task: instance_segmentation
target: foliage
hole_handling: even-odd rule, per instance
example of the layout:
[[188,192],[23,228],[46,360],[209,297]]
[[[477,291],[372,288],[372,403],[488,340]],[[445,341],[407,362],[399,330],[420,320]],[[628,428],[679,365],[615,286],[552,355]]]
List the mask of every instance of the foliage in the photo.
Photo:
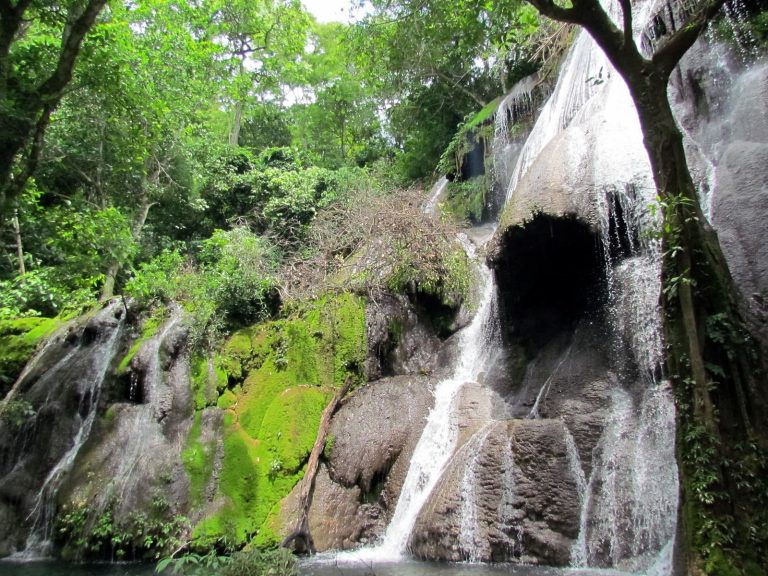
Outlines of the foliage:
[[[0,396],[4,397],[7,391],[21,372],[24,366],[31,357],[41,341],[50,335],[65,321],[61,318],[26,317],[28,318],[0,319]],[[20,404],[15,408],[21,408]]]
[[231,562],[231,557],[219,555],[216,549],[211,549],[207,554],[198,554],[194,552],[188,552],[177,557],[171,556],[164,558],[158,562],[155,568],[155,573],[161,573],[169,571],[173,574],[182,574],[185,576],[206,576],[212,573],[219,574],[221,569],[226,566]]
[[276,311],[278,300],[275,281],[275,272],[278,259],[278,253],[266,238],[257,236],[244,227],[237,227],[230,230],[216,230],[212,236],[199,246],[197,266],[182,262],[182,256],[174,252],[164,252],[150,262],[141,265],[125,288],[127,295],[146,301],[181,301],[194,316],[193,342],[197,344],[212,340],[219,331],[229,326],[240,326],[264,319]]
[[220,556],[214,550],[204,555],[189,552],[178,557],[170,557],[162,559],[156,566],[155,573],[162,573],[168,570],[174,574],[183,574],[187,576],[206,575],[213,573],[222,576],[299,576],[296,560],[290,552],[282,548],[262,550],[254,548],[247,548],[236,552],[231,556]]
[[352,290],[370,294],[391,290],[415,296],[419,294],[433,296],[449,307],[455,307],[468,298],[471,274],[468,259],[456,239],[456,230],[452,224],[424,217],[420,209],[424,199],[420,192],[413,190],[386,193],[373,190],[359,190],[354,201],[337,204],[322,213],[309,229],[307,249],[285,265],[282,282],[284,292],[291,298],[315,294],[319,289]]
[[7,423],[11,427],[16,429],[21,428],[27,422],[36,415],[34,408],[28,401],[22,399],[17,401],[16,399],[0,405],[0,421]]
[[443,211],[461,223],[470,223],[477,224],[481,222],[484,214],[486,197],[490,184],[489,178],[482,176],[478,176],[466,181],[453,181],[448,184],[446,197],[443,206]]
[[67,506],[65,505],[56,518],[55,533],[55,540],[64,546],[64,556],[71,560],[102,559],[130,560],[156,558],[180,545],[179,535],[189,526],[187,519],[180,516],[166,518],[162,503],[157,504],[158,509],[149,515],[143,512],[132,512],[125,521],[116,522],[111,507],[95,518],[90,520],[89,508],[86,502],[77,502]]
[[232,555],[232,561],[225,566],[220,572],[221,576],[298,576],[299,573],[296,560],[291,552],[283,548],[278,548],[267,550],[260,550],[252,548],[247,548]]

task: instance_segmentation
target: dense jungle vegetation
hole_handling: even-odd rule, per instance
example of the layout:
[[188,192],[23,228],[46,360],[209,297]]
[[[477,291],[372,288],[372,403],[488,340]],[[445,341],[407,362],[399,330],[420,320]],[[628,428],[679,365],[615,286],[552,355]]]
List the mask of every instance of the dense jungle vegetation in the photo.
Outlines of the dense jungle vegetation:
[[[424,225],[418,216],[424,188],[442,171],[466,178],[463,158],[502,96],[515,82],[537,71],[542,82],[552,77],[577,24],[607,35],[605,43],[619,64],[627,46],[617,28],[605,32],[590,17],[591,2],[582,0],[567,9],[543,0],[532,4],[478,0],[376,0],[358,23],[320,23],[296,0],[0,0],[0,343],[0,393],[8,390],[40,338],[61,320],[116,296],[133,299],[147,310],[177,301],[193,318],[191,346],[202,355],[235,331],[262,321],[283,319],[303,303],[335,291],[420,290],[454,304],[469,293],[467,259],[450,241],[454,226],[482,219],[483,187],[473,180],[453,184],[446,211],[454,218]],[[708,318],[721,314],[734,335],[741,327],[728,278],[700,300],[666,305],[681,378],[693,398],[691,434],[703,435],[702,446],[718,441],[715,408],[704,406],[711,380],[703,371],[711,355],[729,356],[726,345],[701,353],[699,373],[692,344],[700,335],[684,323],[687,307],[706,318],[688,322],[703,331]],[[688,211],[694,193],[686,165],[671,167],[665,181],[656,173],[663,209],[669,207],[667,245],[695,253],[713,241],[697,237],[701,210]],[[675,64],[701,31],[690,29],[660,64],[667,75],[653,88],[666,99],[666,82]],[[667,276],[690,280],[691,262],[666,261]],[[696,546],[730,547],[718,524]],[[765,11],[747,23],[758,42],[766,42]],[[361,247],[370,236],[394,239],[383,252]],[[701,27],[723,2],[702,3]],[[682,179],[681,189],[668,190],[671,174]],[[725,267],[721,254],[708,268]],[[727,301],[721,313],[713,301]],[[719,476],[706,486],[725,483]]]
[[277,313],[282,300],[297,296],[288,277],[298,264],[329,250],[320,228],[337,225],[338,215],[428,180],[458,125],[542,63],[540,46],[553,31],[549,25],[541,27],[532,7],[497,10],[492,20],[478,2],[425,4],[437,16],[428,22],[408,5],[388,9],[384,4],[359,24],[319,23],[296,0],[252,2],[184,1],[114,2],[103,7],[81,44],[70,82],[56,94],[44,93],[46,81],[58,74],[72,22],[84,11],[83,2],[4,2],[3,26],[15,9],[24,19],[0,55],[4,149],[12,148],[9,127],[17,126],[16,139],[22,139],[3,185],[0,318],[58,315],[119,293],[148,300],[180,299],[219,329],[245,325]]

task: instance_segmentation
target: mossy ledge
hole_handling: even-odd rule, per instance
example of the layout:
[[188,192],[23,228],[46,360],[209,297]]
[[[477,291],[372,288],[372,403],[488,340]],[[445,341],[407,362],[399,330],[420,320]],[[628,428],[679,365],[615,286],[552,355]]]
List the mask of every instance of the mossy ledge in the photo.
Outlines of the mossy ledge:
[[65,322],[67,318],[57,317],[53,318],[33,317],[0,320],[0,398],[4,397],[40,343],[49,336]]
[[337,387],[350,378],[357,384],[365,380],[363,368],[367,349],[364,300],[348,293],[326,295],[309,303],[297,305],[288,317],[248,327],[233,334],[212,358],[196,361],[192,368],[197,411],[214,404],[224,411],[222,452],[216,492],[211,502],[204,502],[204,492],[214,471],[215,448],[200,441],[199,412],[189,435],[183,461],[190,479],[192,504],[204,508],[202,518],[193,529],[193,537],[202,549],[215,545],[237,548],[250,543],[263,548],[276,544],[281,501],[303,476],[305,464],[314,442],[323,409]]

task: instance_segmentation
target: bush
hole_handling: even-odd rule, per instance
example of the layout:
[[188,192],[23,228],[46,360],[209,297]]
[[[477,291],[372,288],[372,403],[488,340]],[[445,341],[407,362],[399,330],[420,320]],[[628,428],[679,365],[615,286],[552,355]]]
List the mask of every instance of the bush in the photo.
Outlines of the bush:
[[234,554],[231,561],[219,572],[220,576],[298,576],[299,572],[295,558],[292,553],[282,547],[277,549],[264,551],[256,549],[247,549]]
[[265,319],[278,310],[279,300],[275,277],[279,259],[279,253],[267,239],[255,235],[247,227],[237,227],[228,231],[216,230],[210,238],[202,242],[198,254],[198,265],[195,266],[176,251],[165,251],[152,260],[141,265],[126,286],[125,293],[146,304],[158,302],[179,301],[192,313],[194,320],[192,335],[193,345],[212,338],[224,328],[244,326]]
[[62,271],[51,267],[43,267],[35,269],[11,279],[0,281],[0,319],[7,319],[28,316],[55,316],[61,312],[78,310],[95,300],[95,292],[98,285],[101,281],[101,277],[93,278],[89,285],[82,281],[78,287],[73,287],[70,281],[62,277]]

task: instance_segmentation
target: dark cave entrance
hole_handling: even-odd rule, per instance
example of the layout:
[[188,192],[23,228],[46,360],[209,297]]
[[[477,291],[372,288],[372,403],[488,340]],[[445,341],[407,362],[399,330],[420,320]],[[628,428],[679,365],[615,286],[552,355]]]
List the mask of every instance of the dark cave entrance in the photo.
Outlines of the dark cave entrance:
[[578,321],[588,315],[597,312],[605,302],[606,292],[605,262],[600,238],[589,226],[573,216],[556,217],[540,213],[523,225],[510,228],[503,234],[492,263],[498,287],[503,336],[506,341],[522,345],[529,357],[558,334],[572,330]]

